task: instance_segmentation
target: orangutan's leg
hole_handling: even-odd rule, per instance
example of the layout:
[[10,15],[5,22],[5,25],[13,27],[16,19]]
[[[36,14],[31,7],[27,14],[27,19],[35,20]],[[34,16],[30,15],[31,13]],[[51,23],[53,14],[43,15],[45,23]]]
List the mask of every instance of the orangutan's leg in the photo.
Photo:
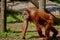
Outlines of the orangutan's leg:
[[28,21],[26,20],[24,20],[22,28],[22,38],[25,39],[26,32],[28,27]]

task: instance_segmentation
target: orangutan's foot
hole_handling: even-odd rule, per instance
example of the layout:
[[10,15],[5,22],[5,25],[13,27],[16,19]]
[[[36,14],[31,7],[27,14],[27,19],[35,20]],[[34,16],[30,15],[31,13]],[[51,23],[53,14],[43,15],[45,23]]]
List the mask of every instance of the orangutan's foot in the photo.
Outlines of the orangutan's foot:
[[57,38],[56,37],[58,33],[59,32],[57,32],[53,34],[53,38]]
[[22,37],[22,39],[25,39],[25,37]]
[[40,35],[40,37],[46,37],[44,35]]

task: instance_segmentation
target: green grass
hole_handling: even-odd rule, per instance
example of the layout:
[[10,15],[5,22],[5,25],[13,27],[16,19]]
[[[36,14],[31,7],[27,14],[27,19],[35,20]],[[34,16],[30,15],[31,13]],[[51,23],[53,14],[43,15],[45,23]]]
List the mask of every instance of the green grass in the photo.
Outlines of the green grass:
[[28,26],[31,27],[35,27],[35,24],[31,22],[29,22]]
[[16,20],[22,20],[23,19],[23,15],[19,13],[16,13],[7,11],[6,16],[7,22],[10,22]]
[[0,38],[6,38],[7,37],[7,33],[5,32],[0,32]]
[[7,22],[12,22],[10,21],[18,20],[18,19],[22,21],[23,17],[23,15],[21,14],[16,15],[12,14],[8,14],[10,15],[7,15]]
[[9,16],[8,18],[7,16],[7,22],[13,21],[15,19]]

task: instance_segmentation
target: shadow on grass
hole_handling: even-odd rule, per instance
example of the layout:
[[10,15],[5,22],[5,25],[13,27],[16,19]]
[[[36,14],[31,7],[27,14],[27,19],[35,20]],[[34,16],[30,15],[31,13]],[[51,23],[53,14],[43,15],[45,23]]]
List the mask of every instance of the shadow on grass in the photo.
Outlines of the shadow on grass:
[[[33,39],[37,39],[41,37],[37,36],[32,36],[26,39],[28,40]],[[50,37],[49,40],[60,40],[60,36],[58,36],[55,38]],[[22,33],[22,31],[17,31],[7,30],[7,32],[18,33]],[[29,32],[38,32],[36,31],[26,31]],[[24,40],[26,40],[25,38]]]
[[[9,29],[8,28],[7,32],[17,33],[21,33],[23,31],[13,31]],[[30,30],[26,32],[37,32],[36,30],[32,30],[32,31],[31,31]]]
[[54,27],[56,25],[58,25],[59,27],[60,23],[56,23],[58,22],[54,23]]
[[41,38],[38,36],[33,36],[27,39],[36,38]]
[[22,21],[20,20],[15,20],[17,21],[12,21],[6,23],[22,23]]
[[17,33],[21,33],[23,31],[13,31],[9,29],[8,28],[7,32]]
[[50,40],[60,40],[60,36],[58,36],[55,38],[50,37]]
[[[55,38],[50,37],[49,40],[60,40],[60,36],[58,36]],[[29,38],[28,39],[28,40],[34,38],[39,39],[37,38],[41,38],[38,36],[33,36]]]

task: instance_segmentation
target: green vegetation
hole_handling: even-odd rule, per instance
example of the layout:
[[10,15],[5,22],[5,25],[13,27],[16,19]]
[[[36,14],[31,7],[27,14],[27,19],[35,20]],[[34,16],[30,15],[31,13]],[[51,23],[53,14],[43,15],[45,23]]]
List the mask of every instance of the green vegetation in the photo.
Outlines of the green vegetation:
[[0,38],[6,38],[7,37],[7,33],[5,32],[0,32]]
[[[18,37],[20,37],[20,32],[22,31],[18,30],[20,31],[15,31],[16,29],[15,28],[11,30],[9,29],[8,29],[11,23],[9,24],[7,23],[7,26],[8,32],[0,32],[0,38],[8,38],[6,37],[13,38],[15,35],[16,39]],[[10,14],[8,15],[7,13],[7,22],[11,22],[11,21],[16,20],[13,16],[17,16],[15,17],[20,18],[18,19],[22,21],[23,17],[23,15],[21,14],[16,14],[18,15],[14,14]],[[29,32],[29,30],[26,34],[27,39],[28,37],[32,37],[37,36],[39,35],[35,33],[37,32]],[[35,25],[31,22],[29,22],[29,27],[34,27]],[[55,23],[54,27],[58,29],[59,27],[60,29],[60,24],[56,25]],[[18,23],[17,21],[16,24]],[[20,23],[22,23],[21,21]]]
[[23,17],[23,15],[19,13],[14,13],[7,11],[6,15],[7,19],[7,22],[16,21],[20,20],[20,23],[22,21]]
[[60,4],[60,0],[52,0],[52,1]]

